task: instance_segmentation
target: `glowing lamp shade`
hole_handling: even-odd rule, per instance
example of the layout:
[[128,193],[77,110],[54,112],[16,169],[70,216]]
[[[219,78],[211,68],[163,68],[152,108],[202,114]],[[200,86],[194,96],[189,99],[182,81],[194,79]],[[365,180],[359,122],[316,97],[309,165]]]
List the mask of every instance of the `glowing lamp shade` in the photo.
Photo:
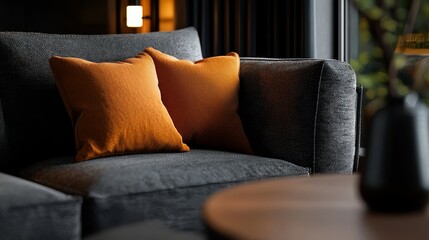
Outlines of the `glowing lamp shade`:
[[127,27],[142,27],[143,25],[143,7],[139,5],[128,5],[126,9],[126,23]]

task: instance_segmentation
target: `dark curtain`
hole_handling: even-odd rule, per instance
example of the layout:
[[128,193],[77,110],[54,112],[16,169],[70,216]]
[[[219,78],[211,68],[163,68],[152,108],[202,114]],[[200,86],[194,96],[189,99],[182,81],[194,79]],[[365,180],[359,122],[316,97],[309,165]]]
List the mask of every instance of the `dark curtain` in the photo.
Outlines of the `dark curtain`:
[[304,57],[305,55],[305,14],[305,1],[301,0],[176,0],[176,6],[182,6],[177,13],[177,28],[192,26],[196,27],[200,35],[204,56],[222,55],[233,50],[243,56],[274,57]]

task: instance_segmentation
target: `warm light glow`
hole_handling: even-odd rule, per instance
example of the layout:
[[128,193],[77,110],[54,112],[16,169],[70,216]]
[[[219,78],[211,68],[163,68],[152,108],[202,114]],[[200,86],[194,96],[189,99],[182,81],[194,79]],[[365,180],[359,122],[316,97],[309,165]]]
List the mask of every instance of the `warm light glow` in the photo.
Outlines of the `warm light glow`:
[[126,20],[127,27],[142,27],[143,25],[143,7],[139,5],[128,5],[126,9]]
[[403,35],[399,36],[398,42],[396,47],[395,52],[396,53],[407,55],[429,55],[429,33],[417,33],[415,34],[411,34]]
[[175,1],[173,0],[160,0],[159,3],[160,8],[159,19],[160,20],[159,25],[159,30],[162,31],[170,31],[175,29]]

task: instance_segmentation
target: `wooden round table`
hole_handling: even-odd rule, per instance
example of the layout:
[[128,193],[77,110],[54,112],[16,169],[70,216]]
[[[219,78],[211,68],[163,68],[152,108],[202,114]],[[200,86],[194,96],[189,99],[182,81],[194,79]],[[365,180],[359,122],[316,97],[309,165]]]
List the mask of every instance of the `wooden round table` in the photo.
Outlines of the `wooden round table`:
[[203,218],[209,229],[217,237],[224,237],[230,239],[333,239],[361,240],[382,239],[394,240],[399,239],[429,239],[429,211],[406,214],[376,214],[368,212],[358,193],[358,185],[359,175],[328,175],[324,176],[282,178],[248,183],[227,189],[214,194],[206,201],[203,211]]

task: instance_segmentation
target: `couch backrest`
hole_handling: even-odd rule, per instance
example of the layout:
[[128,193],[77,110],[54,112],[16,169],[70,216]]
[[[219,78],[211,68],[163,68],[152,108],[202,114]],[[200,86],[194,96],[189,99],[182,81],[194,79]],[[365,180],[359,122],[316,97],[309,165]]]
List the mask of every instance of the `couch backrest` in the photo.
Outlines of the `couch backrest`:
[[14,32],[0,32],[0,105],[0,160],[0,171],[10,172],[32,163],[51,157],[69,154],[73,154],[75,150],[72,126],[66,112],[51,73],[48,60],[53,55],[83,58],[95,62],[122,60],[136,55],[141,52],[147,47],[153,47],[176,57],[195,61],[202,58],[201,47],[197,31],[192,27],[170,32],[157,32],[145,34],[88,35],[66,35]]

